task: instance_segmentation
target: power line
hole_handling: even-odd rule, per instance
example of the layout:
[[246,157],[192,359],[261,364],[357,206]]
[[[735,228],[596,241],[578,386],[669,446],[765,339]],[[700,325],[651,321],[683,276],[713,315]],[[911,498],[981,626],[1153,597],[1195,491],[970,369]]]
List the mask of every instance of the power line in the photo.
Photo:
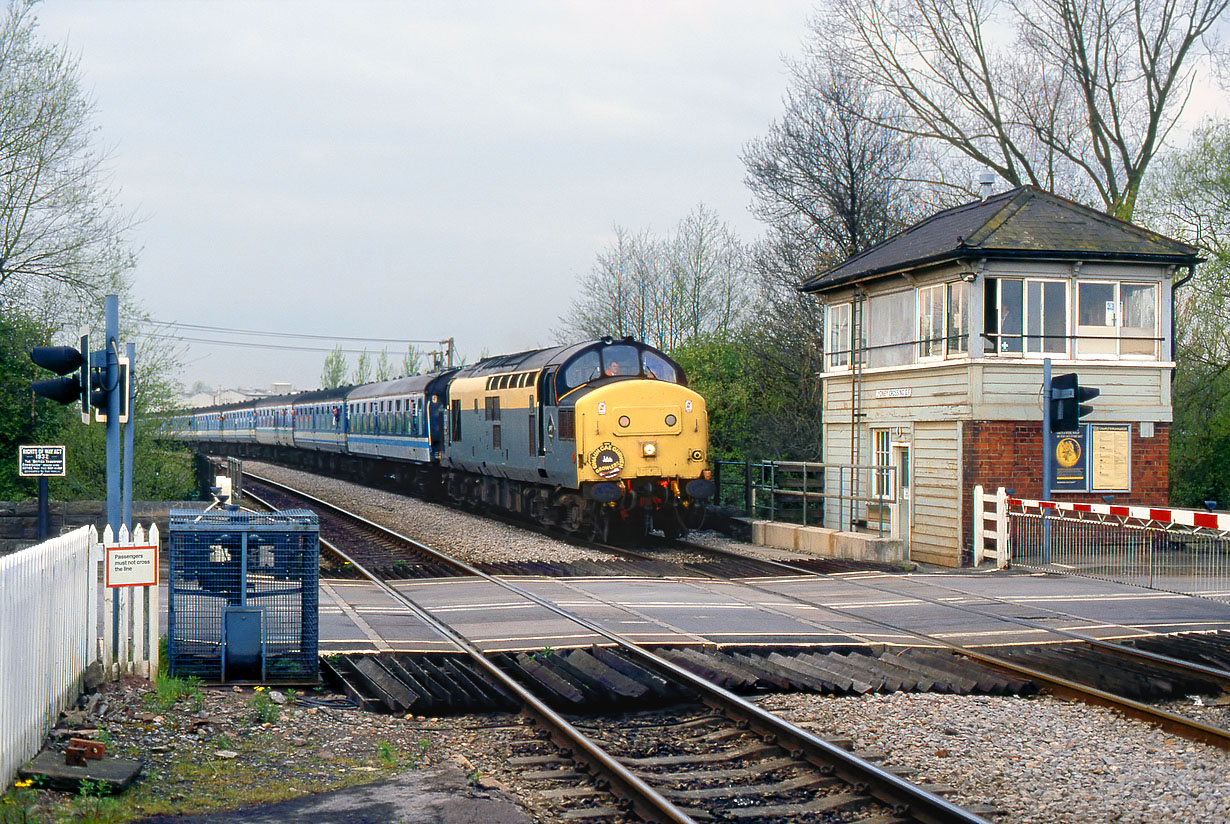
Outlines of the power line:
[[173,322],[150,321],[156,325],[169,328],[189,329],[210,332],[229,333],[267,337],[280,337],[310,339],[358,341],[379,343],[418,344],[434,344],[441,343],[441,339],[394,339],[339,335],[323,335],[307,333],[293,333],[251,330]]
[[[299,346],[294,345],[213,339],[149,332],[142,332],[143,336],[151,339],[210,344],[214,345],[253,349],[330,353],[339,350],[346,354],[374,354],[367,349],[350,349],[338,347],[329,348],[325,347]],[[421,342],[438,343],[437,341],[423,341]]]

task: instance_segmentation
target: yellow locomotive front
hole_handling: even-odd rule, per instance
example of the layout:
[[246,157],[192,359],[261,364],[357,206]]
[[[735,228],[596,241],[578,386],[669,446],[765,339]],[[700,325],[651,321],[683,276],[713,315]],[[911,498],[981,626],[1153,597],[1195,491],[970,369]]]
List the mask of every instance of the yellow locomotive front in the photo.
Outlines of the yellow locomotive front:
[[575,401],[577,480],[585,498],[598,504],[604,511],[605,519],[615,531],[635,534],[651,527],[673,537],[698,526],[706,504],[714,492],[707,463],[708,423],[704,397],[682,384],[649,378],[635,378],[596,382]]

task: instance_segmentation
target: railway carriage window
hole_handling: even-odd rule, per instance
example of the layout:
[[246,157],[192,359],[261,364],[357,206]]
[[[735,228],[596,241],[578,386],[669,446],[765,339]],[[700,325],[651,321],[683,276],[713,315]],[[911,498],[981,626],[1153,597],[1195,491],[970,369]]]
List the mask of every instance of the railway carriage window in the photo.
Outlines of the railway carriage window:
[[461,409],[460,400],[454,398],[451,403],[450,440],[456,442],[461,440]]
[[559,410],[558,417],[558,436],[559,440],[568,441],[575,441],[575,410],[572,408],[564,408]]
[[601,374],[601,361],[597,352],[591,350],[581,355],[568,366],[563,373],[557,389],[559,396],[563,396],[569,391],[598,378]]

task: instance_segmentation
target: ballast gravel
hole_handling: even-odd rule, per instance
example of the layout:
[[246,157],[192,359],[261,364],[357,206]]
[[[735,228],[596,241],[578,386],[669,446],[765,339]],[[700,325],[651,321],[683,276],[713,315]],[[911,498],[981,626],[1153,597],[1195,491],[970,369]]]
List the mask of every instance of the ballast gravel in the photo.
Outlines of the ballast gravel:
[[535,561],[567,563],[610,559],[609,553],[575,546],[500,521],[466,513],[456,509],[407,496],[265,463],[244,461],[244,470],[289,485],[355,513],[469,563]]
[[1230,821],[1230,753],[1175,736],[1106,708],[1066,702],[1046,696],[1032,698],[898,693],[841,698],[794,694],[761,698],[760,705],[822,736],[845,735],[854,740],[855,749],[872,749],[885,753],[884,766],[901,770],[910,781],[951,786],[950,800],[965,807],[993,807],[999,813],[982,812],[992,821],[1020,824],[1146,824],[1152,822],[1218,823]]

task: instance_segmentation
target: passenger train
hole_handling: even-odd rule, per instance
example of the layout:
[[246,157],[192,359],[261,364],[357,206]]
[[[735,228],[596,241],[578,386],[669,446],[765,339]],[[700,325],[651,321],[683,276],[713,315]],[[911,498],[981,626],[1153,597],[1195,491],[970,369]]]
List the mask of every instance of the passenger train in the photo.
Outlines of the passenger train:
[[708,423],[705,399],[688,387],[682,369],[660,351],[633,339],[607,339],[488,358],[473,365],[380,382],[190,410],[171,416],[166,425],[168,436],[197,444],[203,452],[248,457],[372,481],[389,480],[424,497],[443,497],[460,504],[517,513],[542,524],[609,539],[636,537],[656,528],[672,538],[698,526],[715,491],[708,465]]

